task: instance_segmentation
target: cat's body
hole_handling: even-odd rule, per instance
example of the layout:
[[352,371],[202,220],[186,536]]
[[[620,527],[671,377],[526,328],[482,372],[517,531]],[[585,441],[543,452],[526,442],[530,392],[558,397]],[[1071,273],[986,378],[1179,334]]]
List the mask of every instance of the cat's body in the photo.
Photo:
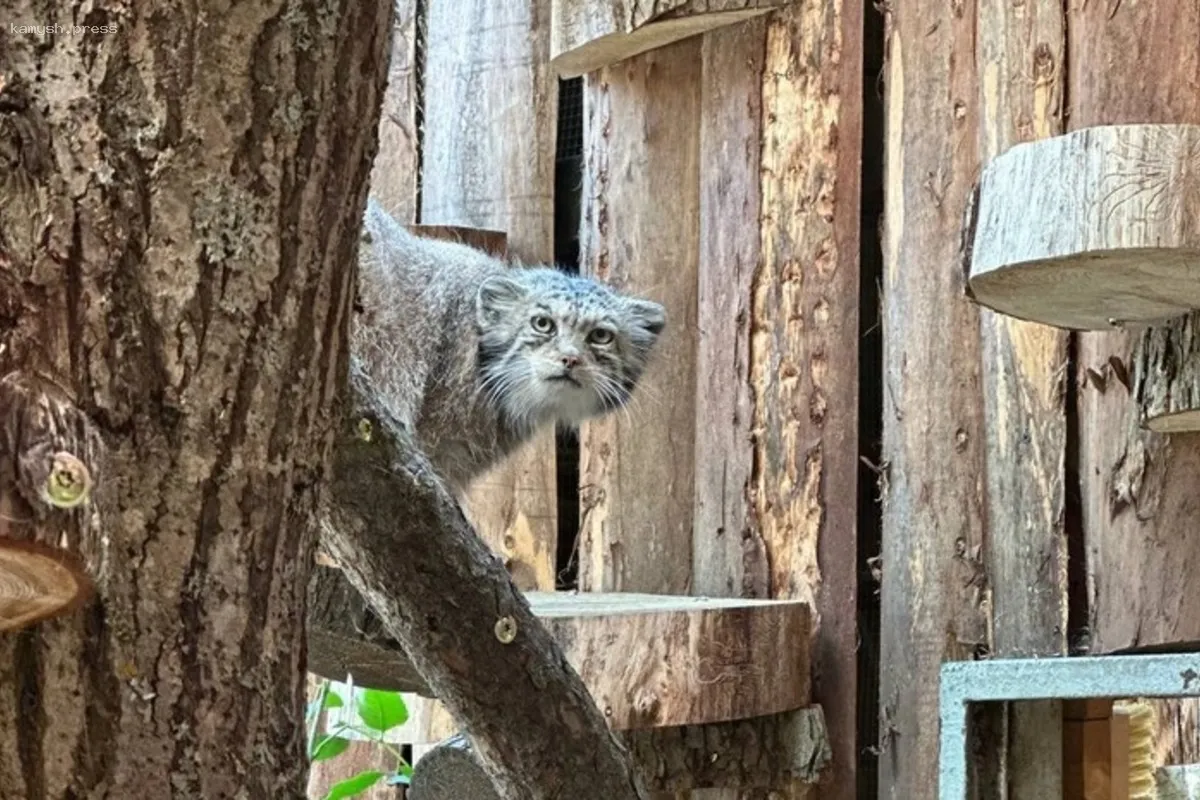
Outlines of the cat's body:
[[540,430],[557,422],[573,424],[616,409],[628,402],[666,319],[660,305],[617,293],[602,284],[545,267],[509,267],[502,261],[467,245],[413,236],[371,199],[367,206],[359,255],[361,317],[354,326],[354,348],[365,370],[397,418],[410,428],[423,452],[443,478],[460,491]]

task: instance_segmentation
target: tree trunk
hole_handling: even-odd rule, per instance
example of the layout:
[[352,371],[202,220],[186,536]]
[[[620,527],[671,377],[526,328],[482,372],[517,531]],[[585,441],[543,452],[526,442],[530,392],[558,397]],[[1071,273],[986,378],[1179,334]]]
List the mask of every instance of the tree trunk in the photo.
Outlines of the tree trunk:
[[114,6],[16,1],[4,21],[68,26],[45,34],[6,25],[0,39],[0,374],[38,375],[63,408],[79,410],[108,445],[92,503],[63,517],[10,519],[9,534],[45,540],[63,531],[93,576],[97,594],[85,607],[0,640],[0,794],[6,800],[55,798],[304,797],[304,607],[312,554],[311,526],[332,443],[332,408],[343,376],[355,252],[382,91],[391,4],[251,2],[221,9],[133,2]]

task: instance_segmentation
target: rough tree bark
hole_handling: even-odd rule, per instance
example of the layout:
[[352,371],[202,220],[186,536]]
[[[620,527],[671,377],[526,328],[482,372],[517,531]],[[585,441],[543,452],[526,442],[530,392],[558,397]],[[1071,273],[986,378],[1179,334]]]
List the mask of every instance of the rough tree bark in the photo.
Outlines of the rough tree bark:
[[[95,425],[109,453],[88,515],[33,526],[11,525],[9,532],[44,538],[64,529],[96,579],[96,598],[80,610],[0,640],[0,798],[25,800],[49,798],[304,797],[304,605],[312,551],[311,526],[332,443],[332,407],[346,368],[345,335],[352,298],[353,263],[383,84],[390,4],[249,2],[230,7],[199,4],[172,7],[136,0],[101,5],[19,0],[7,5],[0,52],[0,374],[41,374]],[[86,26],[40,33],[21,25]]]

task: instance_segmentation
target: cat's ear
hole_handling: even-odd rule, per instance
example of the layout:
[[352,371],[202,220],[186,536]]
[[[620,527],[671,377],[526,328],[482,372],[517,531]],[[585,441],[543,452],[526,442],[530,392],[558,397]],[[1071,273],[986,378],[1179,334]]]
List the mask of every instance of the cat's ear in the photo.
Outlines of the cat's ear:
[[477,320],[480,325],[492,325],[504,318],[506,314],[510,313],[525,295],[525,289],[514,277],[506,275],[495,275],[486,279],[479,287],[476,298],[476,312]]
[[654,342],[665,328],[666,320],[666,312],[663,306],[655,302],[638,298],[631,298],[626,301],[630,320],[643,331]]

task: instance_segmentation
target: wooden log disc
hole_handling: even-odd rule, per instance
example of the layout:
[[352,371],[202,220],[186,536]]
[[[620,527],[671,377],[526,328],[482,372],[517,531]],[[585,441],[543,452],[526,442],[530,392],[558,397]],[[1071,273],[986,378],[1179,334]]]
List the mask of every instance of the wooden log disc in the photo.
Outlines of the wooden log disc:
[[1133,376],[1133,394],[1139,407],[1143,426],[1160,433],[1200,432],[1200,314],[1193,312],[1141,331],[1135,344],[1131,361]]
[[[810,607],[799,601],[608,593],[527,592],[533,612],[557,640],[614,729],[620,730],[723,722],[795,710],[807,704],[810,694]],[[336,567],[315,565],[308,596],[308,670],[331,680],[344,680],[349,672],[358,686],[430,695],[430,690],[399,644],[390,638],[371,609]]]
[[563,78],[571,78],[615,64],[642,53],[725,26],[742,22],[788,4],[795,0],[669,0],[652,3],[625,3],[612,0],[553,0],[551,8],[551,67]]
[[69,553],[37,542],[0,538],[0,632],[19,630],[78,607],[90,597],[94,586],[86,573]]
[[1094,127],[1013,147],[987,165],[981,177],[969,272],[969,288],[976,302],[1010,316],[1067,329],[1101,330],[1128,322],[1161,321],[1200,307],[1200,125],[1122,125]]
[[455,735],[435,746],[420,759],[414,767],[408,794],[411,800],[500,800],[500,795],[496,791],[485,771],[473,754],[468,739],[462,735]]

